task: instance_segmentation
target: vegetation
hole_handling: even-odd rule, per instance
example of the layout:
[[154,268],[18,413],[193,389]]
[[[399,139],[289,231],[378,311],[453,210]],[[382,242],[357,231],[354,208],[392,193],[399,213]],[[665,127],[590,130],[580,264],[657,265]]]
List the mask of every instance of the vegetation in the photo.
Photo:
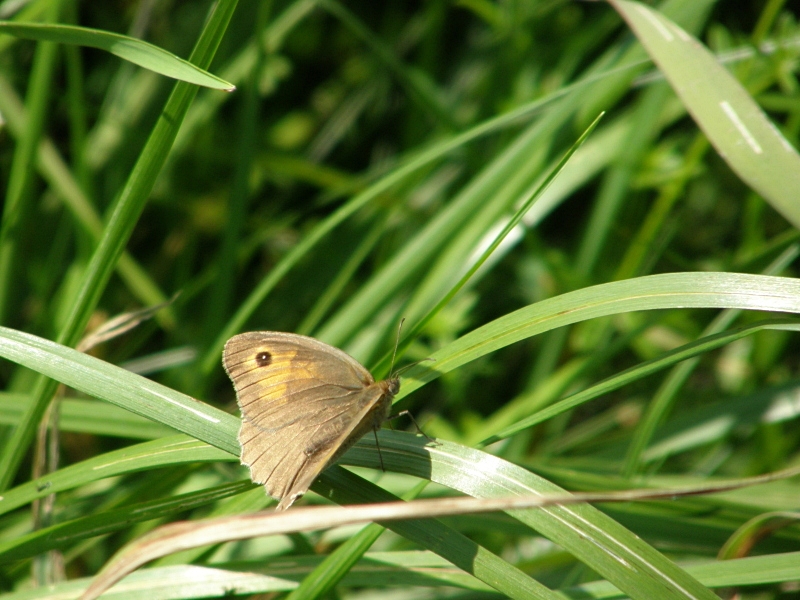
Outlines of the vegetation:
[[[275,505],[238,464],[238,410],[220,361],[223,342],[238,332],[258,329],[301,332],[346,350],[379,377],[387,376],[398,324],[405,319],[397,366],[422,361],[405,371],[394,409],[410,411],[435,446],[400,418],[375,441],[368,435],[318,480],[300,504],[345,504],[464,495],[486,498],[576,491],[679,488],[742,479],[796,466],[800,444],[797,371],[800,283],[795,276],[800,220],[798,22],[780,0],[748,5],[692,0],[668,0],[650,8],[631,2],[340,2],[336,0],[97,3],[6,0],[0,8],[0,185],[4,191],[0,246],[0,517],[0,600],[78,596],[119,549],[166,524],[242,515]],[[715,494],[636,502],[586,504],[351,526],[226,541],[201,537],[128,577],[114,593],[151,600],[271,593],[303,598],[613,598],[798,598],[800,547],[796,478]],[[583,144],[576,141],[605,113]]]

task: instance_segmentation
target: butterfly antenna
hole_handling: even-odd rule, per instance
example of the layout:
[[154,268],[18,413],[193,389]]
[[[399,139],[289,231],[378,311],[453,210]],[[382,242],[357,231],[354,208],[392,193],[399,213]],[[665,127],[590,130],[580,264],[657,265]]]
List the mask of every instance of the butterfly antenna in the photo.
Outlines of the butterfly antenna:
[[395,361],[396,357],[397,349],[399,345],[400,336],[402,328],[405,318],[401,318],[398,328],[396,336],[396,341],[393,352],[389,374],[393,374]]
[[406,365],[397,371],[398,372],[394,374],[399,377],[399,376],[407,371],[411,368],[423,362],[430,361],[435,362],[437,360],[431,357],[427,357],[429,358],[422,359]]

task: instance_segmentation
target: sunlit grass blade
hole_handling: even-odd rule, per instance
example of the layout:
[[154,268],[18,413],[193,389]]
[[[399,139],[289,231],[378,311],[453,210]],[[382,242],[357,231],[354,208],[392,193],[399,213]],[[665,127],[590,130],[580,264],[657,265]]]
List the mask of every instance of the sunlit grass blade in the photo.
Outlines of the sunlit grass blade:
[[46,376],[83,392],[110,402],[134,413],[157,421],[235,454],[239,454],[239,447],[235,437],[238,430],[239,421],[236,417],[151,380],[63,345],[14,330],[0,328],[0,356],[30,368]]
[[705,47],[662,14],[642,4],[625,0],[614,0],[610,3],[619,11],[662,71],[692,116],[722,157],[739,176],[796,227],[800,225],[800,209],[794,191],[800,188],[800,156],[741,85],[714,57]]
[[242,481],[152,501],[130,505],[108,511],[99,512],[38,530],[15,539],[0,541],[0,564],[32,557],[46,551],[64,547],[86,538],[121,530],[133,522],[139,522],[164,517],[205,505],[252,489],[254,484]]
[[[511,598],[548,598],[552,593],[546,587],[516,567],[466,536],[435,519],[411,519],[400,521],[388,521],[379,524],[411,541],[439,555],[474,577]],[[399,499],[386,491],[338,465],[324,472],[313,489],[322,495],[330,497],[336,502],[343,505],[350,504],[387,502]],[[363,465],[364,449],[369,453],[374,449],[364,445],[360,449],[349,452],[353,456],[344,462]],[[382,431],[380,437],[382,447],[385,440],[394,447],[393,455],[402,452],[402,445],[397,445],[395,436],[387,437],[392,432]],[[374,454],[372,460],[366,459],[372,466],[378,463]],[[406,434],[405,438],[414,442],[419,440]],[[422,465],[421,471],[431,470]]]
[[0,500],[0,514],[4,514],[19,507],[50,494],[75,488],[103,478],[145,470],[188,463],[227,461],[235,461],[237,456],[185,435],[174,435],[169,437],[139,444],[107,453],[63,468],[36,480],[30,481],[5,492]]
[[[517,226],[534,203],[540,196],[558,176],[565,167],[572,156],[583,144],[598,125],[603,115],[601,113],[590,125],[572,146],[547,176],[542,180],[486,249],[470,267],[464,275],[432,309],[417,323],[400,342],[395,350],[400,357],[416,337],[424,328],[454,297],[469,281],[476,272],[489,258],[511,232]],[[378,376],[383,376],[388,371],[391,361],[394,357],[394,353],[387,353],[374,369]]]
[[[175,434],[174,430],[161,424],[145,418],[111,404],[92,400],[69,398],[61,398],[59,426],[61,431],[136,439],[155,439]],[[15,426],[31,401],[28,395],[19,394],[1,393],[0,398],[0,424]]]
[[22,38],[97,48],[106,51],[132,63],[152,71],[178,80],[197,85],[227,91],[233,91],[236,87],[199,67],[163,49],[141,40],[110,32],[78,26],[0,21],[0,34],[13,35]]
[[[634,433],[627,452],[623,473],[630,477],[641,465],[641,459],[658,425],[669,411],[676,396],[698,364],[699,359],[695,358],[679,365],[669,373],[665,379],[655,392],[654,396]],[[704,330],[704,335],[709,336],[723,331],[728,328],[742,312],[734,309],[729,309],[717,315],[714,319]],[[789,247],[783,252],[764,270],[765,274],[776,274],[782,272],[794,262],[798,254],[798,247],[794,245]]]
[[[163,115],[154,128],[112,211],[102,237],[83,275],[80,288],[72,302],[66,321],[58,337],[60,343],[73,346],[81,337],[92,312],[95,308],[144,208],[157,176],[165,161],[183,118],[197,90],[193,84],[178,82],[165,106]],[[56,388],[56,382],[39,377],[33,389],[34,402],[4,446],[0,463],[0,490],[6,489],[10,484],[34,436],[36,426]],[[210,64],[236,6],[236,0],[230,0],[216,4],[190,58],[201,66]]]
[[[713,598],[713,594],[638,537],[590,505],[583,504],[527,510],[509,511],[512,516],[557,543],[634,598],[652,598],[668,589],[671,597]],[[562,493],[562,489],[522,468],[477,450],[442,441],[437,445],[426,445],[424,439],[384,430],[381,437],[381,449],[385,449],[384,440],[393,447],[382,454],[390,469],[425,478],[474,497],[493,498],[515,495],[535,495]],[[362,466],[375,465],[374,458],[361,453],[363,442],[350,451],[349,461]]]
[[734,308],[795,313],[800,312],[800,283],[797,279],[770,276],[711,272],[707,273],[676,273],[655,275],[594,286],[547,299],[516,311],[474,330],[432,355],[435,362],[416,366],[409,370],[397,399],[409,394],[426,383],[466,363],[509,344],[555,328],[588,319],[631,311],[676,308]]
[[633,367],[571,396],[520,421],[493,434],[482,441],[484,445],[493,443],[554,417],[602,395],[680,362],[700,355],[766,329],[774,329],[788,331],[800,331],[800,322],[787,320],[775,320],[757,323],[734,330],[704,337],[667,353],[663,356]]
[[[434,366],[417,366],[410,371],[400,395],[405,395],[458,366],[512,343],[553,328],[587,319],[630,311],[675,308],[733,308],[785,312],[800,312],[800,282],[794,279],[770,276],[722,273],[676,273],[651,276],[595,286],[546,300],[516,311],[473,331],[436,353]],[[106,399],[137,413],[160,421],[234,453],[239,452],[235,437],[238,420],[234,417],[149,380],[61,345],[8,329],[1,331],[0,355],[38,371],[92,395]]]

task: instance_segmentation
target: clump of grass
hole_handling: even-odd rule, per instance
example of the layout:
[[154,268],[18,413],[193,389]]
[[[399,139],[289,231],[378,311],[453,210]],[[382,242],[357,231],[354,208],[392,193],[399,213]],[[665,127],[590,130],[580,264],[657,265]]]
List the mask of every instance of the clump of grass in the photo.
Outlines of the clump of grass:
[[[250,513],[271,503],[238,466],[233,393],[219,363],[224,339],[247,329],[299,331],[342,348],[381,374],[400,318],[414,337],[403,348],[405,362],[434,357],[405,372],[398,407],[413,411],[426,433],[443,441],[433,450],[410,432],[381,432],[382,474],[373,441],[363,440],[315,484],[305,503],[349,503],[464,493],[477,496],[674,486],[776,471],[797,462],[795,351],[800,285],[793,276],[800,217],[795,204],[798,122],[792,100],[798,28],[788,11],[710,11],[710,4],[667,2],[653,12],[633,4],[347,3],[298,0],[286,3],[221,2],[209,12],[142,5],[135,14],[35,1],[14,9],[0,34],[0,111],[3,117],[0,181],[5,191],[0,247],[0,365],[5,385],[0,402],[0,560],[4,563],[3,599],[78,593],[118,549],[162,523]],[[295,591],[295,597],[395,595],[399,597],[555,597],[555,593],[660,597],[715,597],[710,588],[757,586],[759,597],[786,598],[798,571],[793,481],[714,496],[613,505],[565,507],[311,532],[192,548],[165,558],[127,580],[152,598]],[[460,291],[433,313],[602,110],[607,116]],[[82,353],[70,348],[111,317],[172,300],[149,320]],[[100,50],[120,41],[100,32],[125,33],[190,60],[205,71],[195,71],[161,52],[134,45],[144,69]],[[89,30],[34,26],[41,23],[76,24]],[[709,46],[686,41],[674,22]],[[233,94],[212,88],[220,81],[237,85]]]

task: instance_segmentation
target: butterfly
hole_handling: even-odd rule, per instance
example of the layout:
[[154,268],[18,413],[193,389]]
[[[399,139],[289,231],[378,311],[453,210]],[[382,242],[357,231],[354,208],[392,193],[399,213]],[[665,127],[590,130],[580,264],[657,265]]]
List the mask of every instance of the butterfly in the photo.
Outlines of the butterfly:
[[223,354],[223,365],[234,386],[242,416],[242,423],[238,437],[241,447],[241,463],[249,467],[252,481],[264,485],[268,495],[280,500],[276,510],[285,510],[304,494],[320,473],[334,462],[359,439],[370,430],[376,431],[388,417],[394,396],[399,392],[400,384],[397,374],[377,383],[367,369],[343,351],[310,337],[291,333],[262,331],[239,334],[227,340]]

